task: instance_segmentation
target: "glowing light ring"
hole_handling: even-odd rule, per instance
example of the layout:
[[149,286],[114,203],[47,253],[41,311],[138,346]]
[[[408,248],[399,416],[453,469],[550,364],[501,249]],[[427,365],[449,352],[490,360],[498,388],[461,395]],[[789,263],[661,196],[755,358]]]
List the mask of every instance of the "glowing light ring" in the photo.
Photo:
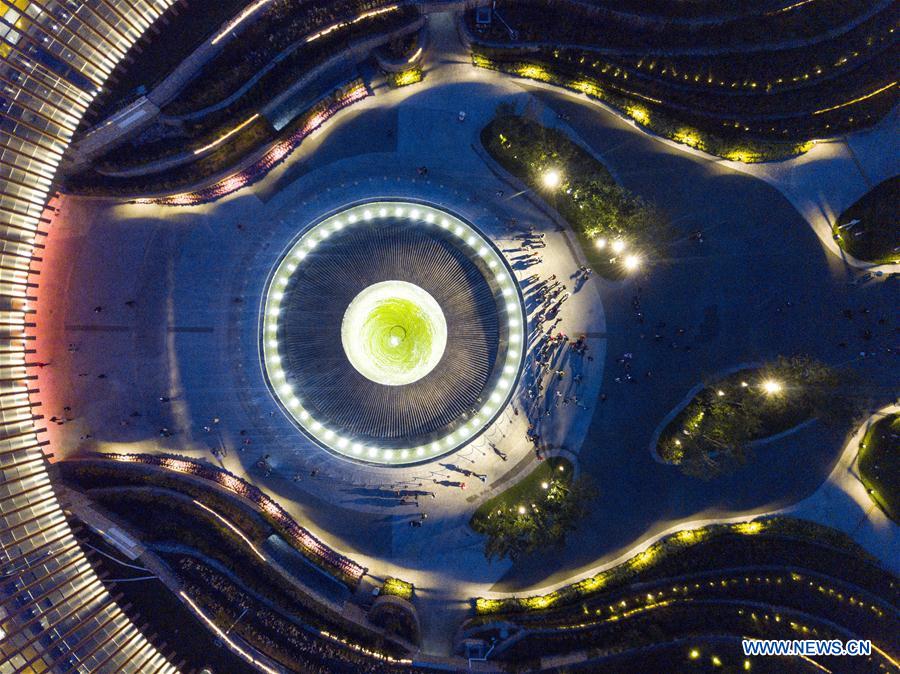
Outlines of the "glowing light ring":
[[[299,237],[284,254],[269,279],[260,318],[260,352],[263,370],[272,393],[285,414],[315,442],[338,456],[357,462],[394,466],[422,463],[456,451],[474,439],[493,422],[509,401],[518,383],[522,364],[527,322],[520,290],[511,269],[498,249],[473,226],[449,212],[424,203],[393,201],[373,201],[351,206],[318,222]],[[310,251],[320,242],[341,228],[386,217],[400,218],[426,226],[439,228],[452,237],[462,249],[468,250],[473,258],[480,258],[493,273],[500,320],[505,323],[508,344],[503,362],[498,364],[502,373],[482,396],[485,401],[469,422],[422,446],[380,447],[370,443],[362,444],[354,437],[343,435],[340,428],[330,428],[314,416],[288,383],[282,364],[278,340],[282,291]]]

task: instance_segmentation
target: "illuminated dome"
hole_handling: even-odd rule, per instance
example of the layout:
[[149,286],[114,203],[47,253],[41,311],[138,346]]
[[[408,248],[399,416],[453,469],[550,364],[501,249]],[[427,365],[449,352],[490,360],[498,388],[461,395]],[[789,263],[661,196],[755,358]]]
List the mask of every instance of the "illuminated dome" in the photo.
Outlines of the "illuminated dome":
[[363,375],[374,382],[389,386],[398,386],[413,383],[430,373],[440,360],[446,347],[447,327],[443,312],[432,296],[420,287],[405,281],[385,281],[368,286],[352,300],[343,318],[341,329],[342,346],[351,364]]
[[522,358],[524,311],[513,275],[498,251],[470,224],[447,212],[425,204],[385,201],[357,205],[330,216],[308,229],[290,246],[272,274],[266,294],[260,339],[266,376],[278,402],[301,430],[327,449],[346,457],[373,463],[403,464],[426,460],[457,450],[484,430],[508,402],[517,380]]

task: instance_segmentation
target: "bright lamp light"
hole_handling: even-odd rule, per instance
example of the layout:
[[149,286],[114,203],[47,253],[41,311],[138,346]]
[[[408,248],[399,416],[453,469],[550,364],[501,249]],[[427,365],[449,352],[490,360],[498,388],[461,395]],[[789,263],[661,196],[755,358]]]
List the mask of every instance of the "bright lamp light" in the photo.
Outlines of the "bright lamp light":
[[624,260],[624,264],[625,268],[629,271],[633,271],[637,269],[640,265],[640,256],[633,254],[627,256]]
[[773,379],[769,379],[763,382],[763,388],[766,394],[771,395],[777,394],[782,391],[783,387],[779,381]]
[[548,169],[543,173],[542,180],[544,186],[550,189],[556,189],[561,183],[562,178],[559,171],[555,169]]

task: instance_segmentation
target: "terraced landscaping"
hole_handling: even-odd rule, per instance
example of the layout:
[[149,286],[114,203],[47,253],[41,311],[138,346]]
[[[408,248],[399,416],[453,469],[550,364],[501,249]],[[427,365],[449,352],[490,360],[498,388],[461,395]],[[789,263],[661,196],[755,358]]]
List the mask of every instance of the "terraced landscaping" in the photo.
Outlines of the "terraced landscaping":
[[514,41],[501,21],[494,21],[488,29],[475,25],[472,13],[467,17],[476,64],[524,77],[549,82],[601,99],[656,133],[726,158],[744,162],[777,160],[809,150],[811,140],[870,125],[885,115],[897,101],[896,83],[891,79],[896,11],[888,4],[816,1],[783,11],[722,13],[720,20],[674,22],[661,20],[649,9],[630,8],[636,15],[619,15],[617,6],[565,3],[581,20],[538,3],[499,3],[500,16],[517,32]]
[[[851,661],[834,658],[816,658],[817,666],[838,667],[832,671],[865,672],[889,665],[898,626],[897,604],[900,592],[895,579],[859,553],[851,542],[826,528],[791,520],[762,520],[742,524],[683,531],[668,538],[621,565],[552,594],[498,602],[480,600],[481,615],[465,623],[460,635],[498,639],[497,658],[518,667],[534,667],[540,658],[555,655],[578,660],[603,662],[609,653],[624,652],[676,640],[681,645],[673,662],[710,666],[715,655],[730,672],[745,667],[734,651],[721,652],[717,638],[870,638],[878,649],[869,657]],[[807,671],[804,664],[794,659],[779,662],[780,671]],[[764,662],[752,658],[749,668],[756,671]]]
[[[260,651],[290,667],[304,669],[296,654],[297,649],[306,650],[328,633],[335,650],[331,655],[327,645],[316,651],[325,661],[344,662],[355,660],[354,650],[401,658],[407,651],[402,644],[364,626],[364,614],[357,609],[357,622],[347,618],[337,602],[327,605],[273,563],[263,551],[274,530],[263,517],[234,503],[232,499],[181,478],[149,473],[136,466],[99,465],[76,462],[62,464],[67,480],[81,488],[102,509],[137,535],[153,552],[167,562],[182,584],[188,597],[214,618],[221,630],[234,625],[235,631]],[[155,608],[145,607],[152,616],[160,615]],[[141,598],[142,606],[150,599]]]

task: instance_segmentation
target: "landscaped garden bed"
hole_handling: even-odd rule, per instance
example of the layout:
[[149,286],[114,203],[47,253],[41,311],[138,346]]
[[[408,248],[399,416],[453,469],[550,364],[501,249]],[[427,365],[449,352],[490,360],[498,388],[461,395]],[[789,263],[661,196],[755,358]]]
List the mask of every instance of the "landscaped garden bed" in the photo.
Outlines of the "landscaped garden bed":
[[719,524],[669,535],[628,560],[594,576],[543,595],[504,599],[477,599],[477,616],[468,620],[460,630],[463,637],[494,642],[494,657],[522,667],[534,667],[549,655],[607,658],[610,653],[625,653],[645,647],[656,650],[671,642],[681,644],[681,655],[692,670],[706,662],[711,669],[746,670],[745,662],[728,663],[721,649],[724,638],[845,638],[849,632],[878,646],[868,659],[859,661],[863,671],[874,671],[884,664],[899,625],[894,607],[900,592],[896,578],[880,566],[843,533],[812,522],[788,518],[765,518],[734,524]]
[[898,204],[900,204],[900,176],[894,176],[876,186],[841,214],[833,224],[833,236],[843,250],[859,260],[870,262],[887,264],[900,262],[900,217],[898,217]]
[[633,21],[615,13],[616,7],[588,6],[584,3],[562,3],[567,11],[541,4],[519,3],[502,7],[500,13],[519,35],[512,41],[502,21],[494,20],[491,30],[477,29],[471,12],[468,17],[475,64],[526,78],[547,82],[600,99],[656,134],[727,159],[744,162],[778,161],[807,151],[815,138],[825,138],[875,123],[891,110],[897,99],[896,83],[892,77],[894,20],[886,20],[891,8],[878,11],[869,3],[807,2],[787,12],[749,12],[742,19],[695,25]]
[[670,236],[667,222],[659,210],[617,184],[603,164],[560,130],[545,127],[525,117],[508,114],[500,114],[480,132],[482,145],[499,164],[522,181],[560,214],[572,227],[589,262],[596,272],[607,278],[618,279],[646,264],[663,251]]
[[[236,117],[229,122],[213,126],[199,134],[163,136],[146,142],[139,138],[119,146],[97,159],[93,164],[101,175],[109,174],[108,179],[116,180],[115,173],[140,168],[154,162],[167,160],[177,156],[193,153],[183,164],[192,166],[203,165],[215,166],[226,165],[236,157],[241,157],[273,136],[274,130],[270,123],[263,117],[250,114],[246,118]],[[221,141],[213,151],[203,151],[214,143]],[[239,129],[225,140],[219,141],[233,129]],[[170,169],[157,171],[157,173],[170,173]],[[149,179],[154,180],[154,172],[149,172]]]
[[157,33],[151,30],[144,32],[144,41],[140,41],[129,51],[128,56],[134,58],[133,62],[121,60],[101,94],[91,107],[93,120],[103,120],[137,95],[138,89],[145,94],[169,74],[223,24],[247,5],[247,0],[188,0],[186,8],[177,3],[164,16],[169,19],[168,24]]
[[394,596],[398,597],[407,601],[412,601],[414,594],[414,587],[413,583],[398,578],[388,577],[382,585],[380,594]]
[[[629,17],[615,15],[592,3],[567,1],[550,4],[536,0],[501,0],[496,7],[506,23],[494,20],[489,28],[480,30],[485,40],[501,42],[545,42],[559,44],[598,44],[611,49],[634,50],[649,50],[684,49],[686,44],[692,49],[709,49],[724,48],[734,50],[763,43],[787,42],[816,37],[834,29],[839,29],[872,9],[872,3],[865,0],[819,0],[805,5],[792,12],[769,14],[763,13],[726,19],[713,24],[665,23],[664,30],[650,22],[635,21]],[[479,28],[474,21],[474,12],[468,12],[467,17],[471,30]],[[512,39],[506,25],[510,26],[517,32],[516,39]]]
[[[355,587],[364,570],[356,564],[327,547],[289,518],[279,506],[256,488],[225,471],[194,462],[182,461],[147,455],[131,455],[135,459],[114,462],[107,460],[86,460],[64,461],[57,464],[64,480],[81,489],[98,489],[124,487],[156,487],[187,495],[202,502],[236,524],[240,530],[258,531],[257,541],[269,536],[269,530],[262,528],[269,525],[290,545],[312,562],[351,588]],[[205,485],[197,479],[210,480],[234,493],[234,497],[218,491],[212,484]],[[239,495],[255,504],[259,512],[240,500]],[[181,471],[162,470],[160,466],[177,466]],[[139,460],[146,457],[146,465]],[[233,532],[225,532],[233,537]]]
[[[213,61],[209,63],[182,93],[163,110],[164,114],[176,116],[201,110],[226,99],[277,58],[281,59],[247,91],[234,102],[212,115],[214,119],[234,119],[259,106],[271,99],[317,65],[347,49],[350,44],[378,34],[387,34],[409,24],[419,17],[413,8],[402,8],[373,16],[357,23],[345,23],[315,39],[310,40],[311,34],[320,24],[310,25],[306,23],[292,29],[276,24],[272,27],[274,34],[259,32],[264,26],[255,26]],[[249,61],[245,58],[247,48],[254,56]]]
[[808,568],[839,578],[845,578],[875,594],[883,594],[886,581],[894,596],[900,595],[900,589],[890,583],[891,576],[879,568],[864,551],[842,532],[811,522],[789,518],[763,518],[748,522],[712,525],[698,529],[680,531],[661,539],[622,563],[600,572],[595,575],[546,594],[499,599],[477,598],[475,602],[476,613],[485,617],[477,622],[493,620],[492,616],[525,612],[543,612],[577,605],[593,596],[603,596],[638,582],[683,575],[694,572],[751,565],[786,565]]
[[663,460],[679,465],[687,474],[707,479],[717,476],[746,461],[752,442],[785,432],[816,416],[827,416],[833,421],[853,413],[849,407],[842,408],[842,399],[836,392],[841,379],[838,373],[826,366],[806,358],[781,358],[763,366],[739,370],[705,386],[675,416],[660,433],[656,450]]
[[528,475],[513,486],[488,500],[478,508],[470,520],[470,527],[477,532],[486,535],[485,554],[488,559],[508,557],[513,559],[564,543],[566,534],[573,529],[586,512],[587,504],[595,493],[587,477],[575,479],[573,465],[562,457],[554,457],[546,460]]
[[413,67],[403,71],[386,73],[386,80],[391,88],[398,88],[421,82],[424,76],[422,69],[417,67]]
[[238,592],[241,585],[247,594],[263,598],[255,601],[289,617],[299,618],[316,630],[345,635],[365,647],[393,647],[377,634],[347,619],[339,612],[309,595],[272,566],[253,545],[261,544],[260,533],[248,532],[249,542],[220,519],[216,513],[193,502],[190,498],[162,488],[121,487],[89,490],[88,496],[132,530],[137,532],[141,541],[163,556],[192,560],[190,568],[204,569],[209,586],[220,590],[228,584]]
[[812,147],[812,142],[787,142],[746,137],[727,137],[721,133],[729,130],[717,122],[713,123],[718,132],[691,126],[656,107],[660,100],[647,100],[645,96],[626,95],[622,90],[603,85],[588,76],[562,74],[557,71],[558,65],[549,61],[543,61],[534,54],[525,56],[477,47],[473,53],[473,60],[476,66],[493,69],[519,77],[553,84],[600,100],[633,119],[637,124],[660,136],[711,154],[735,161],[754,163],[783,160],[804,153]]
[[223,173],[243,161],[267,143],[272,147],[254,164],[233,175],[219,180],[212,185],[185,196],[183,202],[165,202],[184,205],[214,200],[254,182],[265,176],[269,170],[282,161],[307,137],[338,111],[367,96],[368,92],[360,80],[354,80],[332,91],[277,133],[272,127],[266,136],[247,147],[244,138],[243,130],[197,161],[162,172],[139,176],[117,178],[101,174],[93,170],[86,170],[66,178],[66,190],[79,194],[113,196],[137,196],[148,193],[171,192],[189,187]]
[[900,524],[900,414],[891,414],[877,421],[869,428],[860,444],[858,459],[858,466],[861,479],[871,497],[879,506],[895,523]]
[[[179,114],[200,109],[226,98],[283,52],[296,47],[301,55],[290,54],[285,60],[293,60],[301,65],[308,61],[309,69],[328,54],[339,53],[353,41],[378,33],[387,33],[417,17],[417,11],[410,7],[395,7],[385,0],[337,0],[324,5],[282,0],[274,3],[266,13],[235,40],[229,43],[217,57],[208,63],[182,94],[166,108],[169,114]],[[269,82],[269,90],[277,82],[277,78]]]
[[[195,162],[202,162],[200,151],[224,136],[247,120],[256,119],[203,163],[213,166],[225,166],[274,135],[274,130],[265,117],[259,115],[260,110],[308,73],[347,48],[350,32],[355,40],[393,31],[415,20],[418,16],[414,11],[406,9],[377,15],[358,24],[347,24],[310,42],[300,41],[290,53],[272,54],[272,67],[235,99],[222,107],[197,116],[180,119],[177,127],[167,118],[197,112],[226,100],[231,94],[236,94],[257,72],[244,73],[247,64],[234,65],[232,57],[221,63],[229,52],[208,64],[162,112],[163,120],[130,140],[108,152],[93,163],[103,172],[123,171],[192,151],[199,154]],[[421,79],[421,70],[417,79],[407,72],[403,83],[408,84]]]
[[319,667],[316,671],[365,671],[372,667],[378,667],[377,671],[392,671],[391,661],[399,662],[406,653],[402,647],[376,633],[355,626],[348,631],[345,621],[334,623],[327,621],[316,610],[284,611],[265,602],[237,583],[226,573],[188,555],[170,553],[163,556],[185,584],[185,592],[195,602],[223,629],[232,628],[234,632],[263,653],[295,671],[306,671],[313,666]]

